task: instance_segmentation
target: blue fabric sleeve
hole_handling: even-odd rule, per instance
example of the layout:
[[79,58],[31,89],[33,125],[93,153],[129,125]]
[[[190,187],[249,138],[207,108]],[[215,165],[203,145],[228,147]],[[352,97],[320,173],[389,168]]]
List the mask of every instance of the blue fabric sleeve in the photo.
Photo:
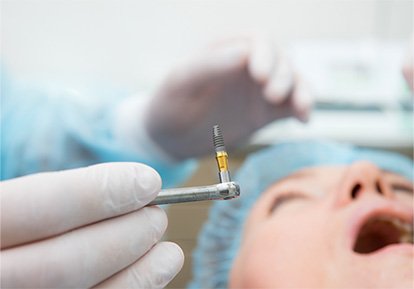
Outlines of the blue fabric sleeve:
[[173,187],[186,179],[194,170],[196,163],[192,160],[176,164],[167,164],[154,161],[150,155],[139,155],[126,149],[114,136],[113,121],[115,108],[127,93],[113,90],[96,89],[93,94],[81,95],[72,91],[53,90],[48,88],[35,89],[26,87],[22,85],[13,85],[2,71],[1,106],[1,179],[3,180],[37,172],[67,169],[85,166],[103,162],[120,162],[125,161],[142,162],[156,169],[161,175],[163,182],[163,187]]

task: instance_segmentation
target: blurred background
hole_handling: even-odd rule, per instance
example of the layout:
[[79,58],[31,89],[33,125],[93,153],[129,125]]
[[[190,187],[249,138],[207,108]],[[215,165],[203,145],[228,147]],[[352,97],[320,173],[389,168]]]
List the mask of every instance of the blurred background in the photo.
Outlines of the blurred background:
[[286,48],[295,65],[308,81],[318,101],[312,122],[305,128],[292,121],[271,125],[257,135],[252,142],[259,145],[265,145],[279,139],[303,137],[328,137],[370,146],[403,149],[412,148],[412,127],[411,114],[403,113],[412,108],[408,90],[401,76],[400,70],[404,51],[413,32],[413,0],[300,0],[278,1],[242,0],[154,0],[150,1],[80,0],[1,0],[1,52],[2,62],[14,77],[39,85],[63,87],[80,91],[103,85],[109,85],[133,92],[140,92],[149,95],[173,66],[215,40],[235,35],[258,34],[268,34],[277,44]]
[[[316,106],[311,120],[306,126],[290,119],[271,124],[259,131],[243,149],[230,157],[230,164],[234,170],[248,152],[281,140],[300,138],[330,138],[366,146],[396,150],[412,156],[413,140],[412,97],[400,73],[404,57],[413,29],[413,0],[295,0],[277,1],[243,0],[56,0],[1,0],[1,62],[14,79],[44,87],[56,87],[88,93],[98,87],[116,87],[134,94],[151,95],[165,75],[177,64],[215,40],[238,35],[261,34],[269,35],[278,45],[285,47],[294,64],[307,80],[316,98]],[[170,288],[183,288],[191,276],[191,252],[196,242],[196,236],[207,213],[209,202],[197,204],[171,206],[169,210],[170,222],[167,238],[178,242],[186,253],[186,263],[180,275],[170,284]],[[201,185],[217,182],[214,159],[204,159],[196,175],[185,185]]]

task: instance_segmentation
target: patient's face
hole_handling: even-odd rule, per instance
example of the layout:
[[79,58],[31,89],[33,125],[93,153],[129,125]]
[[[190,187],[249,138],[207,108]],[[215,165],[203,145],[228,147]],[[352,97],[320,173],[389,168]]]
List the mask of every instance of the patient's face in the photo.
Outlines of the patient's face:
[[264,192],[251,211],[246,224],[241,248],[233,267],[230,278],[230,287],[239,288],[413,288],[413,250],[412,239],[413,207],[412,183],[401,177],[391,173],[382,171],[368,162],[359,162],[348,166],[315,167],[300,171],[280,181]]

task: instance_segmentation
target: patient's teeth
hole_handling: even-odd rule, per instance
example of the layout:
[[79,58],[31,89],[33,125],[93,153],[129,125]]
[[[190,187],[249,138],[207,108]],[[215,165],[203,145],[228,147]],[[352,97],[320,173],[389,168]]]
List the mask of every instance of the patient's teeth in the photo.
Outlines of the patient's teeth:
[[401,235],[400,239],[400,243],[413,243],[413,237],[412,232],[405,232],[405,233]]
[[400,240],[401,243],[413,243],[413,225],[406,222],[404,222],[398,219],[392,219],[392,223],[399,229],[401,233]]
[[378,221],[387,222],[392,224],[401,232],[400,241],[400,242],[405,243],[413,243],[413,224],[408,223],[401,220],[397,218],[389,216],[379,216],[372,220],[373,221]]

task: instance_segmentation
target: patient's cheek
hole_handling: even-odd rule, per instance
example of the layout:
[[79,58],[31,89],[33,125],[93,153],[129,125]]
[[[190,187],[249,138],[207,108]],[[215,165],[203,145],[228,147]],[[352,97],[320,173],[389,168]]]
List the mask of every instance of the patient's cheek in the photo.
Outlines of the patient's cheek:
[[412,194],[404,193],[396,193],[395,196],[397,201],[407,206],[413,207],[413,200],[414,202],[413,196]]
[[297,278],[296,273],[297,263],[301,261],[296,256],[294,248],[298,245],[293,244],[290,248],[284,245],[283,233],[279,234],[273,234],[271,226],[263,226],[261,230],[253,230],[243,241],[243,246],[232,269],[230,279],[230,288],[257,288],[261,287],[268,288],[285,288]]
[[[319,214],[320,209],[308,211],[308,209],[302,208],[303,214],[286,214],[290,209],[287,205],[284,211],[268,220],[250,223],[243,239],[243,243],[231,275],[231,288],[285,288],[289,287],[304,288],[311,286],[317,288],[321,284],[323,273],[323,266],[330,258],[327,254],[325,243],[327,236],[321,233],[326,219]],[[298,202],[290,207],[296,210],[296,206],[303,206],[302,202]]]
[[[272,272],[272,279],[269,279],[269,269],[274,267],[267,261],[272,258],[269,254],[270,252],[266,249],[262,247],[246,246],[239,255],[232,269],[230,277],[229,288],[248,288],[269,287],[270,283],[272,288],[278,288],[278,287],[274,278],[275,276]],[[270,270],[274,272],[274,268]]]

